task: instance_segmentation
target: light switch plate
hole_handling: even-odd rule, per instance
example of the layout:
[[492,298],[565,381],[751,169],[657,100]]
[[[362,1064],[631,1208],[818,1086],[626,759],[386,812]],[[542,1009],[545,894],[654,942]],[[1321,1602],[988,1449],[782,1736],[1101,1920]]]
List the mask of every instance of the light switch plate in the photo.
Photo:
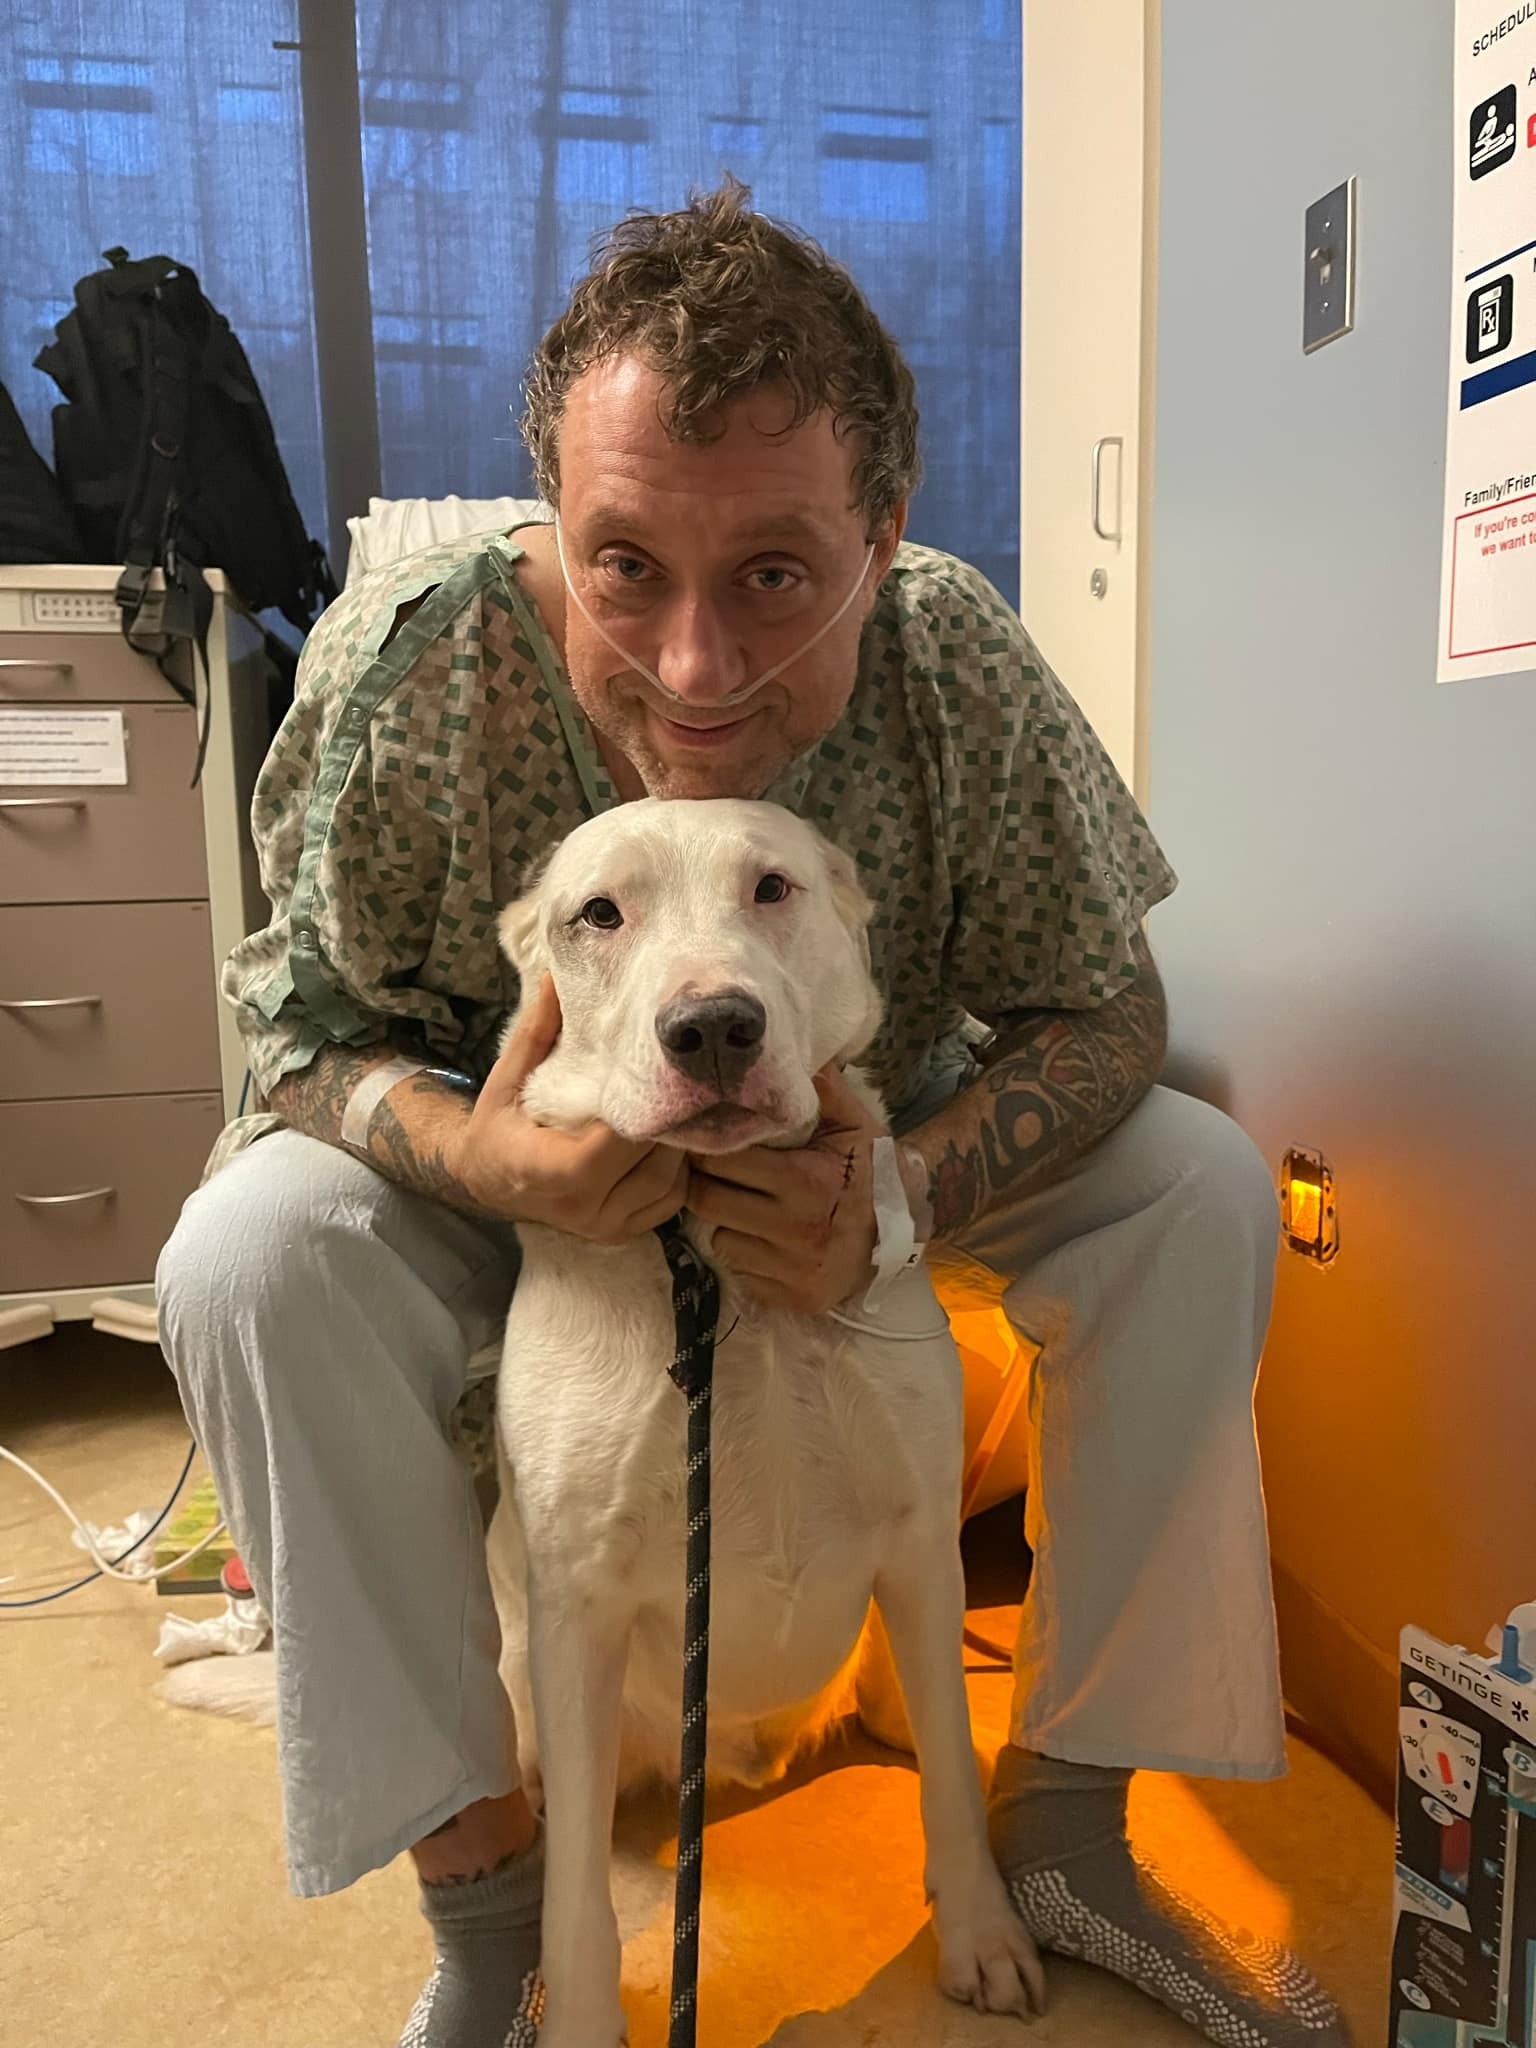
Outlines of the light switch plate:
[[1353,177],[1307,209],[1306,219],[1303,351],[1309,354],[1352,330],[1354,323],[1356,212],[1356,181]]

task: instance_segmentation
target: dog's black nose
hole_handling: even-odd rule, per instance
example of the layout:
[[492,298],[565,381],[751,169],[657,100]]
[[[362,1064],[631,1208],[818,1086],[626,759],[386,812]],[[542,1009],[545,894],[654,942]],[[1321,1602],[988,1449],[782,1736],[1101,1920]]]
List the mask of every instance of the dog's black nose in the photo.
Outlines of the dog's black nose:
[[671,1064],[689,1079],[712,1083],[726,1090],[738,1083],[759,1056],[766,1027],[766,1012],[760,1001],[740,989],[703,997],[682,995],[665,1006],[656,1017],[656,1032]]

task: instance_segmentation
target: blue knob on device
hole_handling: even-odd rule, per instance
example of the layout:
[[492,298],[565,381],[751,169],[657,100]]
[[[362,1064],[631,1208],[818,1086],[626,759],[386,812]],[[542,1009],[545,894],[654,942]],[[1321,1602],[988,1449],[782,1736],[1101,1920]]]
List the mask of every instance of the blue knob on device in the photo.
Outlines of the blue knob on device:
[[1520,1662],[1521,1629],[1513,1622],[1504,1624],[1503,1633],[1503,1644],[1501,1656],[1491,1668],[1517,1683],[1524,1684],[1531,1681],[1533,1673]]

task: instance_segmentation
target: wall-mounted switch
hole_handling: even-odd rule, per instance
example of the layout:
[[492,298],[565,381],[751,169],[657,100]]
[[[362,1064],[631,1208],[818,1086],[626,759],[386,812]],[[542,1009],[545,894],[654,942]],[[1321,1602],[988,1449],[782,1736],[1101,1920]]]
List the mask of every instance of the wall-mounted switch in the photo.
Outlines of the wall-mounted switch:
[[1308,354],[1352,330],[1354,321],[1355,269],[1356,181],[1353,177],[1307,209],[1306,215],[1303,350]]

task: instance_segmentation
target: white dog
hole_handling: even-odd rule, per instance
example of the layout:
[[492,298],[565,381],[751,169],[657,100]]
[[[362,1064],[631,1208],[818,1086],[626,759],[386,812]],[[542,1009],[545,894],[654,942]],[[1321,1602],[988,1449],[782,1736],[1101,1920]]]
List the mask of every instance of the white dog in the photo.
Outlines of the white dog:
[[[958,1540],[962,1441],[961,1367],[930,1283],[921,1268],[898,1279],[875,1315],[845,1304],[845,1319],[753,1307],[723,1270],[714,1388],[709,1757],[711,1775],[762,1784],[838,1712],[872,1598],[890,1635],[919,1761],[926,1860],[944,1991],[983,2010],[1025,2013],[1042,2000],[1039,1961],[988,1852],[962,1672],[963,1584]],[[666,1373],[675,1347],[670,1275],[653,1234],[610,1248],[527,1223],[497,1394],[503,1499],[488,1539],[525,1784],[544,1795],[547,1864],[542,1961],[548,1996],[540,2048],[611,2048],[624,2038],[618,1934],[608,1884],[615,1789],[677,1770],[681,1708],[686,1402]],[[782,808],[748,801],[628,803],[581,826],[560,845],[532,889],[502,915],[501,935],[531,1003],[545,971],[553,972],[564,1024],[557,1045],[525,1084],[523,1107],[541,1123],[571,1129],[597,1118],[622,1135],[701,1153],[808,1142],[820,1115],[812,1075],[859,1055],[880,1021],[864,929],[870,911],[849,858]],[[695,1222],[690,1239],[707,1256],[710,1234]]]

